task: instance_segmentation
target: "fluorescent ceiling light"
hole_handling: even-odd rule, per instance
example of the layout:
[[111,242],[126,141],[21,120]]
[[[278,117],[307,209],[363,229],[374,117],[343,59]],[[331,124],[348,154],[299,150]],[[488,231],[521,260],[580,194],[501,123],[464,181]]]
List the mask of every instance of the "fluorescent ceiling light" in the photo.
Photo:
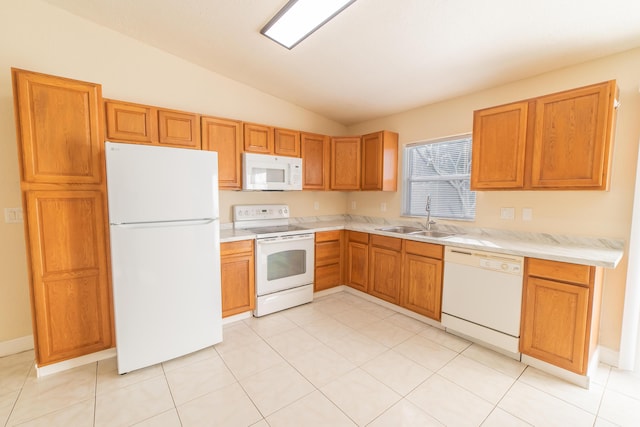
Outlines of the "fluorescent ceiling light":
[[290,0],[269,22],[260,32],[266,36],[285,47],[291,49],[355,1],[356,0]]

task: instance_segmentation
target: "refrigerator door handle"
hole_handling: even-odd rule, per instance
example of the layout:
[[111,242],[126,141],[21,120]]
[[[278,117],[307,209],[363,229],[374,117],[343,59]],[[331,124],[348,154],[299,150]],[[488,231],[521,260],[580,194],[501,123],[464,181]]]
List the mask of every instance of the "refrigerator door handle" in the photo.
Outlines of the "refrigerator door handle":
[[178,226],[193,226],[210,224],[218,219],[203,219],[201,220],[191,220],[177,221],[155,222],[136,223],[132,223],[110,224],[113,226],[124,228],[134,229],[151,228],[165,227]]

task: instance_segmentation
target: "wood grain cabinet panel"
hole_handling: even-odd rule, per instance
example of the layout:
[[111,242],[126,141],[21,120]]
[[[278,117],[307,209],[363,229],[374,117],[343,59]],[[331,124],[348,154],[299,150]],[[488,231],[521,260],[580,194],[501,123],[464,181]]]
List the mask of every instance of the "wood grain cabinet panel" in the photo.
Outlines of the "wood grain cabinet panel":
[[301,135],[301,153],[303,168],[303,190],[330,190],[330,162],[331,150],[329,136],[307,133],[302,132]]
[[617,93],[615,81],[600,84],[542,97],[536,100],[536,114],[531,173],[531,187],[541,189],[550,188],[607,189],[611,157],[612,133],[615,111],[614,104]]
[[244,312],[253,310],[255,307],[255,293],[254,240],[244,240],[242,241],[221,243],[221,274],[222,318]]
[[347,231],[346,241],[345,279],[347,285],[364,292],[367,292],[368,283],[369,255],[368,233],[364,233],[352,231]]
[[331,175],[330,186],[332,190],[359,190],[360,186],[361,162],[361,141],[360,137],[341,137],[337,138],[331,138]]
[[274,154],[278,155],[294,157],[300,157],[300,131],[276,128],[274,130]]
[[173,147],[182,148],[201,149],[200,126],[199,120],[200,116],[196,114],[170,110],[158,109],[159,144]]
[[400,306],[438,321],[441,319],[441,312],[443,277],[443,246],[434,244],[405,240],[403,263],[404,268],[400,299]]
[[528,102],[524,101],[474,112],[471,189],[475,190],[512,188],[517,189],[524,187],[525,162],[525,149],[527,136]]
[[105,102],[106,108],[106,136],[108,141],[150,144],[157,143],[158,139],[158,131],[157,108],[151,106],[110,100]]
[[337,286],[343,283],[342,263],[343,253],[343,230],[336,230],[334,231],[320,232],[316,233],[315,240],[315,268],[314,291],[319,291]]
[[250,123],[244,123],[243,126],[244,151],[261,154],[274,154],[274,127]]
[[471,190],[509,189],[560,190],[582,189],[587,190],[608,190],[612,154],[612,146],[618,93],[616,84],[614,80],[501,106],[480,110],[474,112]]
[[102,108],[101,87],[96,84],[78,81],[21,70],[13,69],[13,79],[22,176],[24,182],[34,183],[101,184],[103,175],[102,166],[103,138],[101,132]]
[[108,276],[106,229],[106,203],[103,191],[27,191],[25,196],[28,215],[29,241],[34,309],[35,334],[37,346],[37,358],[40,366],[72,358],[111,347],[113,343],[111,314],[110,287]]
[[[602,291],[602,268],[543,260],[527,259],[525,283],[524,287],[520,350],[524,354],[579,374],[585,374],[591,357],[597,345],[599,325],[600,302]],[[566,280],[576,277],[581,281],[587,275],[588,279],[587,283],[574,283]],[[556,278],[548,277],[554,271],[559,273]],[[566,273],[561,270],[566,267]]]
[[212,117],[202,117],[202,150],[216,151],[218,154],[218,177],[220,189],[234,190],[238,190],[242,189],[242,165],[241,161],[242,147],[242,123],[238,121],[224,119]]
[[397,190],[398,148],[398,134],[387,131],[382,131],[362,136],[361,149],[362,149],[361,184],[361,190],[393,191]]
[[402,239],[375,235],[370,235],[370,256],[369,265],[368,292],[372,295],[395,304],[399,304],[400,300],[400,292],[402,276]]

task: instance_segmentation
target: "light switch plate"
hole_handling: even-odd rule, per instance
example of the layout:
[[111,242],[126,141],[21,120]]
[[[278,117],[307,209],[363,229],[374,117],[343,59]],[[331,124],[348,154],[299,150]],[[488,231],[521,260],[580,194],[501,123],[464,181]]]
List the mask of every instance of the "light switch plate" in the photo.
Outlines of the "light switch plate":
[[319,203],[318,201],[314,201],[314,202],[313,206],[314,210],[319,210]]
[[515,208],[511,207],[502,207],[500,211],[500,217],[501,219],[510,220],[514,220],[515,218]]
[[23,213],[22,208],[5,208],[4,211],[5,219],[5,223],[22,223],[23,221]]
[[533,219],[532,208],[522,208],[522,220],[525,221],[530,221]]
[[386,212],[387,208],[387,204],[383,202],[380,205],[380,211],[382,212]]
[[351,209],[354,210],[355,210],[357,205],[356,202],[357,201],[352,201],[351,204]]

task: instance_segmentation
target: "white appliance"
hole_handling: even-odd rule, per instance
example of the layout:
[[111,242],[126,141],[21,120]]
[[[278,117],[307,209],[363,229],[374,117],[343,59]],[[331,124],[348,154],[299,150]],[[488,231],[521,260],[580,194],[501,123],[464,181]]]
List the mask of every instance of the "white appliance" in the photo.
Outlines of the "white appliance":
[[291,157],[266,155],[250,153],[243,153],[243,190],[302,190],[302,159]]
[[482,342],[515,359],[520,359],[519,346],[523,277],[523,257],[449,247],[445,247],[445,259],[441,324],[449,331]]
[[314,233],[301,227],[288,224],[289,210],[287,205],[235,205],[234,210],[234,228],[247,229],[256,234],[255,252],[256,282],[256,305],[253,316],[258,317],[313,301],[314,259]]
[[217,152],[106,142],[106,161],[114,306],[118,368],[120,374],[178,357],[215,344],[222,340]]

